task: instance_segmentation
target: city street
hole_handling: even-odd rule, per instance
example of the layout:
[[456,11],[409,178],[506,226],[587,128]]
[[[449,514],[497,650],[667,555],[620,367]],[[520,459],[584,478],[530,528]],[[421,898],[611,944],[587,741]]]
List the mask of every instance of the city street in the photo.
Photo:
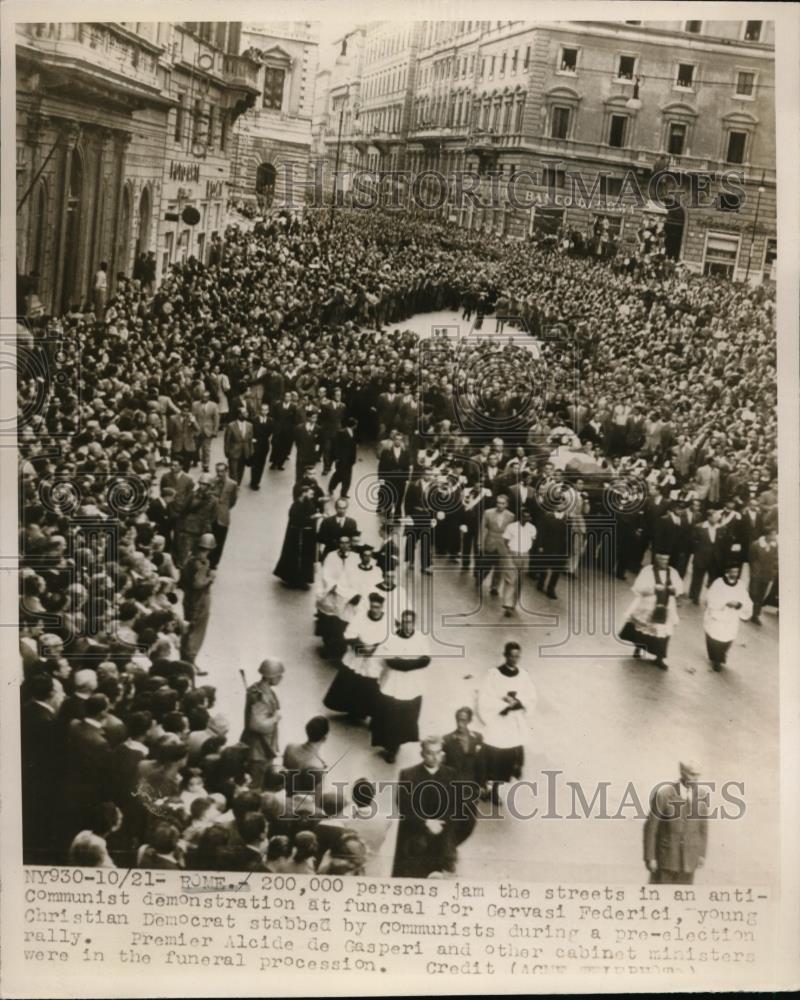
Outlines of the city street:
[[[540,811],[533,820],[484,819],[460,852],[458,875],[469,878],[640,882],[645,875],[642,859],[642,820],[637,818],[629,782],[645,810],[654,784],[678,778],[678,760],[689,757],[699,762],[704,780],[717,784],[709,804],[726,805],[718,789],[727,782],[742,782],[745,790],[728,793],[747,802],[743,818],[710,823],[707,862],[697,881],[758,885],[777,875],[778,711],[777,616],[766,612],[762,629],[743,622],[725,670],[716,675],[707,661],[701,611],[686,601],[680,605],[681,622],[670,643],[668,673],[632,655],[615,637],[631,599],[632,576],[624,583],[608,578],[594,600],[614,610],[613,629],[589,621],[592,604],[580,578],[570,599],[569,579],[561,578],[558,601],[549,601],[526,580],[522,610],[515,619],[503,619],[499,599],[485,594],[480,608],[471,579],[451,563],[423,580],[432,588],[434,660],[428,671],[420,731],[441,734],[453,730],[455,709],[474,704],[474,691],[487,668],[501,663],[503,643],[513,638],[523,646],[522,662],[536,685],[539,697],[523,778],[539,783],[535,803],[529,789],[518,795],[517,812]],[[267,471],[260,492],[250,491],[244,478],[212,599],[211,624],[198,662],[218,689],[218,706],[233,723],[229,741],[238,738],[244,704],[240,667],[252,684],[261,659],[280,657],[288,668],[281,688],[281,745],[303,739],[303,724],[314,714],[326,714],[321,702],[335,669],[320,657],[313,631],[314,594],[286,589],[273,574],[283,537],[293,481],[293,457],[283,472]],[[334,720],[324,755],[334,780],[347,781],[362,776],[386,781],[419,759],[417,745],[404,745],[395,765],[387,765],[370,746],[368,728]],[[608,782],[608,815],[624,818],[562,821],[542,818],[548,809],[545,771],[559,772],[556,809],[562,817],[574,812],[568,782],[578,782],[589,803],[599,782]],[[357,480],[375,472],[375,454],[362,448],[355,473],[350,510],[367,541],[377,542],[377,519],[373,511],[359,508]],[[438,325],[458,325],[456,313],[419,316],[401,325],[423,333]],[[214,442],[214,458],[221,457],[221,437]],[[567,634],[568,610],[577,625]]]

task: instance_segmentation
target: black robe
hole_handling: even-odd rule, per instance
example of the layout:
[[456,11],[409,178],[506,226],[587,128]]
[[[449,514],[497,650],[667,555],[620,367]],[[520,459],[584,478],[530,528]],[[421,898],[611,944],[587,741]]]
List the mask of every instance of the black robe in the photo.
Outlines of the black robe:
[[273,573],[290,586],[296,587],[310,586],[314,579],[314,564],[316,556],[316,506],[313,500],[297,500],[290,506],[287,527],[279,560]]
[[[398,811],[400,815],[392,877],[426,878],[433,872],[454,870],[455,850],[452,821],[455,814],[454,790],[455,772],[443,764],[432,776],[421,763],[414,767],[402,770],[399,776],[397,795]],[[425,819],[439,818],[445,823],[442,832],[434,835],[426,825]]]

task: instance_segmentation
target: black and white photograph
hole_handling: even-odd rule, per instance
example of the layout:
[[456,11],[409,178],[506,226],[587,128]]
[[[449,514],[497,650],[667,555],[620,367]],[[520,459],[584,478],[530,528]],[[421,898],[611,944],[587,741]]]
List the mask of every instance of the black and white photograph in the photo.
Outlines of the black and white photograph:
[[[19,754],[19,801],[4,801],[4,829],[14,823],[25,886],[43,868],[55,886],[61,870],[104,905],[100,887],[178,885],[210,909],[214,888],[250,895],[260,885],[322,897],[331,884],[353,894],[361,920],[412,919],[358,899],[438,894],[437,918],[489,918],[481,885],[499,884],[502,899],[550,899],[550,911],[511,906],[518,930],[418,967],[428,973],[532,973],[539,939],[562,936],[576,972],[608,963],[668,979],[697,965],[702,987],[743,958],[698,959],[677,930],[641,948],[619,932],[673,901],[702,907],[726,956],[754,954],[747,903],[780,897],[785,871],[787,787],[781,736],[797,717],[778,670],[796,671],[796,556],[795,459],[796,423],[779,415],[779,374],[796,409],[797,314],[780,305],[779,260],[796,250],[797,218],[781,220],[775,4],[562,4],[539,20],[533,3],[514,20],[453,20],[455,14],[499,12],[470,3],[408,10],[339,6],[305,20],[234,20],[237,3],[197,6],[213,20],[177,21],[168,3],[138,22],[101,20],[102,6],[44,20],[32,4],[15,8],[4,71],[6,159],[14,132],[16,293],[5,301],[2,348],[12,358],[2,425],[6,583],[16,588],[18,613],[4,606],[4,641],[19,637],[5,667],[4,697]],[[257,946],[197,939],[196,955],[131,927],[118,945],[178,967]],[[71,941],[68,914],[39,886],[16,909],[27,942]],[[559,899],[625,907],[591,944],[567,929]],[[414,955],[407,924],[386,924],[384,955]],[[779,326],[791,342],[779,365]],[[780,183],[797,188],[796,161]]]

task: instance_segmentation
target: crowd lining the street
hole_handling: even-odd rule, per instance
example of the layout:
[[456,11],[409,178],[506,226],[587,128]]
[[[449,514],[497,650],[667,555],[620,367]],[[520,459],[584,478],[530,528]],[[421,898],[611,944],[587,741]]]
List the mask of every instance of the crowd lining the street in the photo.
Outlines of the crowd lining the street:
[[[634,598],[621,637],[664,669],[686,575],[689,600],[706,604],[704,624],[710,663],[720,671],[742,619],[759,626],[762,606],[777,596],[777,441],[774,296],[767,290],[699,277],[642,256],[631,268],[385,213],[340,213],[331,232],[326,215],[278,213],[213,243],[207,265],[192,259],[172,267],[160,282],[119,276],[112,297],[101,282],[90,308],[38,321],[19,341],[43,365],[23,371],[19,384],[23,815],[26,862],[377,874],[387,824],[373,813],[374,787],[368,777],[337,793],[325,789],[323,747],[330,722],[315,714],[297,744],[278,741],[280,662],[267,658],[246,694],[243,730],[214,710],[215,694],[196,661],[212,611],[214,584],[241,489],[261,490],[280,469],[295,480],[286,536],[274,573],[289,587],[313,590],[308,607],[335,675],[324,706],[369,723],[372,741],[392,763],[401,745],[422,739],[422,764],[400,773],[411,788],[431,777],[448,787],[457,777],[497,804],[499,785],[520,776],[536,695],[513,642],[506,645],[504,663],[487,671],[476,706],[458,709],[456,730],[442,740],[418,731],[429,651],[417,629],[411,591],[445,562],[461,566],[466,586],[485,587],[512,619],[528,577],[553,602],[563,577],[586,573],[634,574]],[[457,847],[473,830],[477,807],[468,803],[458,825],[445,818],[419,826],[405,809],[393,873],[422,876],[454,869]],[[403,328],[405,318],[446,309],[459,309],[469,336],[423,338]],[[352,472],[358,454],[377,454],[376,489],[363,493]],[[616,529],[610,557],[590,532],[597,512],[612,513]],[[365,544],[366,514],[379,513],[381,543]],[[211,444],[222,435],[225,460],[211,464]]]

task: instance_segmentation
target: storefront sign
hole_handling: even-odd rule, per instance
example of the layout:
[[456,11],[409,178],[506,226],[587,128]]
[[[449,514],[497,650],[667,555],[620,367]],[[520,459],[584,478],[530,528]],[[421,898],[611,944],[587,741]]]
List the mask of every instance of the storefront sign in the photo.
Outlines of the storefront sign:
[[190,182],[199,182],[200,176],[200,164],[184,163],[173,160],[170,164],[169,176],[170,180],[174,180]]

